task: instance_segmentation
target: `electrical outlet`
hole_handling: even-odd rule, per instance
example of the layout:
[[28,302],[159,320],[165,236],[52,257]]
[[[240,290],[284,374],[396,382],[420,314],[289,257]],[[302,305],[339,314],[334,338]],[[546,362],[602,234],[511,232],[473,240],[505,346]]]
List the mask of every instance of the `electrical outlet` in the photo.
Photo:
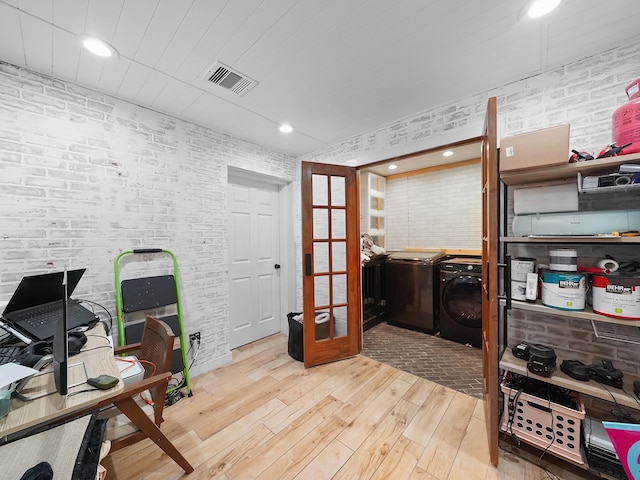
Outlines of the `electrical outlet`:
[[200,332],[195,332],[189,335],[190,344],[191,342],[192,344],[197,342],[199,343],[201,339],[201,335]]

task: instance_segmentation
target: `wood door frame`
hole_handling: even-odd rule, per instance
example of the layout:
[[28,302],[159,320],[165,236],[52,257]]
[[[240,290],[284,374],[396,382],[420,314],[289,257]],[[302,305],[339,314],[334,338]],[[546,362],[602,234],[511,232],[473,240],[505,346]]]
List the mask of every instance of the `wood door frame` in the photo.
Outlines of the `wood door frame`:
[[[295,308],[296,274],[297,265],[295,251],[294,224],[293,206],[294,202],[294,182],[276,177],[231,166],[227,167],[227,187],[235,179],[246,179],[265,184],[278,185],[280,226],[281,230],[279,250],[280,260],[280,332],[288,332],[288,327],[286,313]],[[227,212],[229,207],[227,198]]]

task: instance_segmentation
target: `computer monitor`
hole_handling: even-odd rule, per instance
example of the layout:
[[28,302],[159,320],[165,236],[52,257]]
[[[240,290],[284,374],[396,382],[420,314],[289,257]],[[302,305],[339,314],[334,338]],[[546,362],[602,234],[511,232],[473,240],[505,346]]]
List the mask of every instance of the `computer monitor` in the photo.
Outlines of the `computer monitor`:
[[57,393],[61,395],[67,395],[68,391],[68,303],[67,272],[65,267],[62,282],[62,315],[57,323],[53,338],[53,351],[54,379]]

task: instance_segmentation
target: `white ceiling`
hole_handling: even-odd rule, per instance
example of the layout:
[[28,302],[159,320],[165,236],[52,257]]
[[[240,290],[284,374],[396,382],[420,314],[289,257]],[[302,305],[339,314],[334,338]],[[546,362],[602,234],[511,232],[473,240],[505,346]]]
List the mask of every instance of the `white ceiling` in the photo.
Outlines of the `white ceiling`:
[[[535,21],[522,16],[528,0],[43,0],[0,0],[0,60],[69,81],[293,155],[308,153],[341,140],[441,104],[518,80],[553,66],[562,65],[617,46],[638,34],[639,0],[565,0],[550,17]],[[243,97],[204,81],[204,74],[217,60],[259,82]],[[118,59],[102,60],[81,49],[77,34],[91,34],[111,43],[120,52]],[[286,136],[276,129],[283,122],[291,123],[296,131]]]
[[[384,177],[418,171],[446,164],[453,164],[471,160],[479,160],[481,155],[481,144],[479,141],[462,145],[452,146],[447,146],[391,159],[369,165],[360,170],[364,172],[371,172]],[[450,152],[451,156],[444,156],[444,152]],[[389,169],[389,165],[394,165],[396,169]]]

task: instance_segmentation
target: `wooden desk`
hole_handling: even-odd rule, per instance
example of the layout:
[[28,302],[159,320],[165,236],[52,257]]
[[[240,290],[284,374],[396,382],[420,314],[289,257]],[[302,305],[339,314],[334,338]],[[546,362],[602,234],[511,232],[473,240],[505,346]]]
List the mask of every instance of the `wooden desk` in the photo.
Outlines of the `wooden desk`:
[[[87,332],[87,342],[83,347],[80,354],[70,357],[68,364],[72,365],[82,362],[86,365],[87,371],[91,377],[106,374],[119,378],[120,382],[110,390],[85,392],[69,396],[61,396],[56,393],[27,402],[21,400],[16,397],[12,398],[8,415],[0,420],[0,438],[55,419],[67,416],[97,404],[104,399],[110,398],[124,388],[120,374],[102,324],[98,323],[93,329]],[[29,397],[44,392],[56,392],[53,373],[48,373],[30,379],[22,390],[23,394]],[[87,379],[83,366],[71,366],[68,371],[68,383],[73,384]],[[69,389],[69,394],[79,391],[93,388],[85,384]],[[43,369],[43,372],[52,372],[53,364]]]
[[[95,377],[101,374],[105,374],[120,378],[120,383],[108,390],[93,390],[73,395],[74,392],[93,388],[86,384],[80,385],[69,389],[69,396],[61,396],[56,393],[26,402],[13,397],[8,415],[0,420],[0,438],[32,427],[93,410],[112,404],[124,414],[155,443],[188,473],[191,473],[194,469],[156,425],[144,412],[132,397],[130,392],[123,392],[124,385],[102,324],[98,323],[93,329],[87,332],[87,341],[80,354],[69,358],[69,365],[85,362],[89,377]],[[43,392],[55,392],[53,373],[36,377],[32,377],[22,390],[22,394],[28,397]],[[86,379],[85,369],[81,366],[71,366],[68,373],[70,385]],[[146,389],[141,381],[142,390]]]

